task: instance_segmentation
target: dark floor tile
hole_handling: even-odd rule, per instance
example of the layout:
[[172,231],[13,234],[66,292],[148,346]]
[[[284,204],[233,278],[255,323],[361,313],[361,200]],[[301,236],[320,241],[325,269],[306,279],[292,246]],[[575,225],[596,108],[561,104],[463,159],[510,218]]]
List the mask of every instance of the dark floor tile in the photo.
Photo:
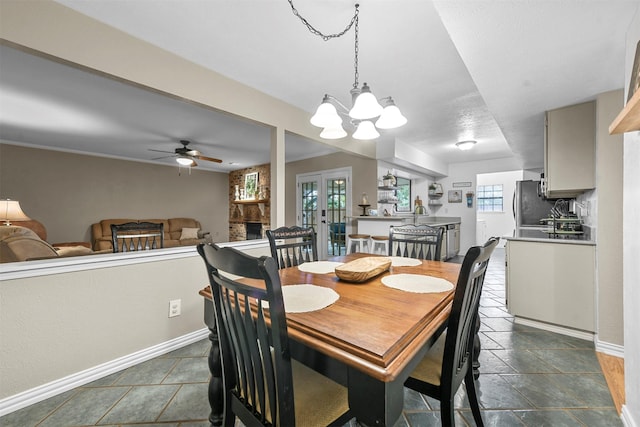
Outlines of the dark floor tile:
[[526,409],[533,408],[533,405],[508,382],[504,380],[502,375],[481,375],[477,382],[477,386],[478,398],[483,408],[488,409],[508,409],[517,408]]
[[484,296],[483,296],[480,301],[480,306],[483,307],[504,307],[504,300],[500,301],[500,300],[496,298],[492,298]]
[[61,405],[76,394],[79,392],[75,389],[63,393],[27,407],[16,411],[1,417],[0,418],[0,426],[5,427],[21,427],[34,426]]
[[431,409],[421,394],[415,391],[405,387],[404,390],[404,411],[425,411]]
[[491,350],[491,352],[499,359],[512,368],[517,373],[555,373],[560,372],[555,367],[545,362],[546,361],[533,353],[525,349],[509,349],[507,350]]
[[586,406],[594,408],[614,408],[614,403],[603,375],[601,374],[557,374],[549,377],[558,387],[567,390],[567,394],[572,394],[585,403]]
[[157,385],[153,386],[134,386],[113,409],[111,409],[99,423],[100,425],[105,424],[149,423],[155,422],[165,407],[174,396],[179,388],[177,385]]
[[518,374],[514,375],[503,375],[502,377],[506,381],[516,390],[520,393],[537,408],[586,408],[587,406],[582,400],[569,393],[567,389],[558,387],[558,384],[551,379],[554,374]]
[[508,319],[500,318],[492,318],[486,317],[481,320],[481,324],[488,326],[492,331],[499,332],[510,332],[514,330],[514,323]]
[[537,410],[535,411],[514,411],[514,414],[520,418],[524,425],[531,427],[583,427],[585,426],[568,412],[564,410]]
[[542,349],[540,350],[529,350],[533,353],[558,369],[559,371],[567,373],[601,373],[601,368],[594,351],[585,349],[570,349],[566,350],[550,349]]
[[481,307],[480,306],[479,311],[481,317],[500,317],[498,318],[510,317],[509,313],[505,310],[507,309],[503,309],[496,307]]
[[481,375],[492,374],[500,374],[517,373],[517,371],[507,364],[497,356],[493,354],[493,352],[488,350],[484,350],[480,352],[479,360],[480,366],[479,370]]
[[84,385],[83,388],[100,387],[111,386],[115,384],[117,380],[122,374],[125,371],[123,370],[99,379],[90,383]]
[[92,425],[98,422],[107,411],[115,404],[129,391],[130,387],[108,387],[104,388],[90,388],[82,390],[62,405],[42,422],[39,426],[45,427],[74,426]]
[[160,384],[169,373],[177,362],[177,359],[169,358],[156,358],[131,367],[125,370],[115,383],[117,385],[143,385]]
[[[518,417],[510,410],[490,410],[486,411],[482,411],[482,416],[485,427],[501,427],[514,426],[523,427],[524,425]],[[461,411],[462,415],[470,426],[475,426],[472,411]]]
[[207,338],[196,342],[181,348],[168,353],[160,357],[199,357],[208,355],[211,347],[211,341]]
[[179,359],[178,363],[175,366],[162,382],[164,384],[195,383],[208,383],[210,375],[206,357],[191,357]]
[[184,384],[170,402],[164,411],[159,417],[158,421],[167,421],[180,420],[184,421],[199,420],[207,420],[209,416],[210,410],[208,399],[208,383],[202,383],[200,384]]
[[487,332],[494,332],[492,331],[481,331],[478,335],[481,345],[481,352],[486,350],[501,349],[505,349],[502,345],[488,337]]
[[588,409],[586,410],[570,410],[571,414],[577,418],[587,426],[605,426],[612,427],[623,426],[622,420],[618,415],[615,409],[608,410],[592,409]]
[[512,331],[514,332],[507,332],[498,331],[494,332],[483,332],[482,334],[499,344],[503,349],[526,349],[531,347],[531,343],[527,337],[527,335],[523,333]]
[[[439,411],[428,411],[426,412],[405,413],[408,423],[409,427],[439,427],[442,425]],[[463,416],[457,411],[454,414],[456,426],[466,426],[468,425],[464,420]]]

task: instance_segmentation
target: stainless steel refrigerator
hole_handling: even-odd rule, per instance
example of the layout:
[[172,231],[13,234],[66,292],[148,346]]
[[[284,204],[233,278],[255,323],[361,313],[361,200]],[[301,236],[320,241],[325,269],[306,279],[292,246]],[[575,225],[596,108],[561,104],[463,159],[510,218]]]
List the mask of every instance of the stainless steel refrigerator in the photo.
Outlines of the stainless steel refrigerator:
[[548,227],[540,222],[541,219],[549,217],[551,209],[553,208],[556,201],[555,199],[546,199],[543,197],[540,185],[540,181],[527,180],[525,181],[517,181],[514,195],[513,206],[516,228],[515,233],[515,237],[538,237],[543,238],[548,236],[542,231]]

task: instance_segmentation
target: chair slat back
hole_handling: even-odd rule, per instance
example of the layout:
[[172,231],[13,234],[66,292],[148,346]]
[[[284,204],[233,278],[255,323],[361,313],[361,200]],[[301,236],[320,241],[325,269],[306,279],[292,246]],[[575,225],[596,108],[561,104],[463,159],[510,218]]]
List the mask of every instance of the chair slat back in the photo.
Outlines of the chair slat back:
[[269,241],[272,256],[277,262],[279,269],[300,265],[305,262],[318,261],[316,234],[313,228],[303,228],[296,226],[291,227],[281,227],[274,230],[267,230],[266,234]]
[[138,222],[131,222],[122,224],[111,224],[112,244],[114,253],[121,252],[128,252],[164,248],[164,223]]
[[391,226],[389,233],[389,255],[393,256],[408,257],[429,260],[440,260],[441,254],[441,246],[443,235],[443,227],[434,227],[424,224],[408,224],[400,226]]
[[[295,425],[292,371],[282,291],[276,261],[270,257],[256,258],[231,248],[223,248],[210,244],[200,244],[197,249],[205,262],[210,282],[218,327],[225,388],[230,394],[231,399],[226,399],[227,409],[240,418],[245,425]],[[257,280],[255,286],[244,284],[230,278],[225,272]]]
[[451,312],[448,323],[446,340],[443,361],[442,376],[450,376],[451,381],[441,381],[450,384],[453,390],[457,390],[463,379],[466,372],[466,365],[471,363],[473,347],[476,317],[478,312],[481,293],[487,267],[492,253],[500,238],[492,237],[482,246],[476,246],[469,249],[465,255],[457,283]]

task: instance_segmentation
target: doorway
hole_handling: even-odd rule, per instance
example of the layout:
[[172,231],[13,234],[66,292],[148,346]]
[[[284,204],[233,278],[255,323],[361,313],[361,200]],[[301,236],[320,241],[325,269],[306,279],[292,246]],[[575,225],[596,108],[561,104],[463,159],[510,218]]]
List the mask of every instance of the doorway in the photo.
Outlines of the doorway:
[[296,180],[298,190],[296,199],[297,211],[297,224],[302,227],[312,227],[316,230],[318,246],[318,257],[323,260],[329,257],[346,254],[346,237],[349,228],[347,219],[351,216],[351,168],[345,168],[298,175]]

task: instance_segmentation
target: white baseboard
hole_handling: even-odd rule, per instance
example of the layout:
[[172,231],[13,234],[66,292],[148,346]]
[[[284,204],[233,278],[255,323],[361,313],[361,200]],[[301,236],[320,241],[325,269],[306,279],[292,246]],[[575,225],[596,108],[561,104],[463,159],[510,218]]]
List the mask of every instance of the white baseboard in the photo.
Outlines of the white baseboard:
[[199,330],[119,358],[39,386],[0,400],[0,416],[2,416],[75,388],[94,381],[140,363],[178,349],[206,338],[210,334],[208,329],[204,328]]
[[633,418],[626,405],[623,405],[621,409],[621,419],[625,427],[640,427],[640,424],[636,423]]
[[624,359],[624,346],[609,343],[602,341],[596,339],[595,346],[596,351],[616,357]]
[[515,317],[515,323],[540,329],[552,332],[577,338],[589,341],[594,341],[594,334],[589,332],[563,327],[556,325],[523,318],[519,317]]

